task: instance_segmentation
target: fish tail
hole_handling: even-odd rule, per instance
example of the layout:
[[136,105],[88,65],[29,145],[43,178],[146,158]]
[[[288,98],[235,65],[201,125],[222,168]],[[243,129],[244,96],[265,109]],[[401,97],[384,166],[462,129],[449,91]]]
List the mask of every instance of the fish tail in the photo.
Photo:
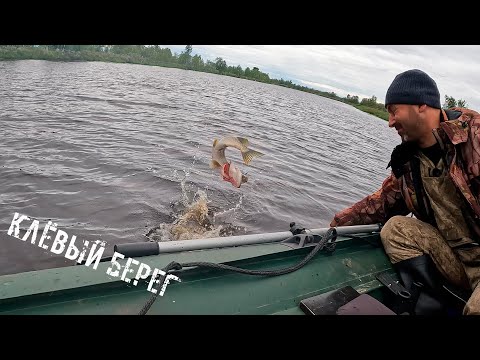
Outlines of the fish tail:
[[246,151],[242,151],[242,155],[244,163],[247,165],[251,162],[253,158],[263,156],[264,154],[258,151],[254,150],[247,149]]

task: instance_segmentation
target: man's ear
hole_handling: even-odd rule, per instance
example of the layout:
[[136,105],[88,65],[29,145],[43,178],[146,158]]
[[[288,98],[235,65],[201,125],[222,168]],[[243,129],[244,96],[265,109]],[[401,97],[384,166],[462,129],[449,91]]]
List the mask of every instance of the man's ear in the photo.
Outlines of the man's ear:
[[425,104],[421,104],[423,105],[418,105],[419,107],[419,113],[424,112],[425,112],[426,108],[427,110],[427,105]]

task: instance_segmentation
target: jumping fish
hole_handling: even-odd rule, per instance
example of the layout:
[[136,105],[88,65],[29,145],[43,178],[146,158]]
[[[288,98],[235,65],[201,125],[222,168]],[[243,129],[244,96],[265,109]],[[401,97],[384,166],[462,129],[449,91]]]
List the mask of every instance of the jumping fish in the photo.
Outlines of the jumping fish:
[[230,161],[227,160],[225,156],[225,149],[228,147],[232,147],[240,150],[245,165],[249,165],[253,158],[264,155],[263,153],[248,148],[249,142],[246,138],[230,136],[226,136],[220,140],[214,139],[212,150],[212,158],[210,164],[210,168],[215,169],[219,167],[223,180],[230,182],[234,186],[238,188],[244,183],[248,181],[247,177],[240,172],[242,171]]

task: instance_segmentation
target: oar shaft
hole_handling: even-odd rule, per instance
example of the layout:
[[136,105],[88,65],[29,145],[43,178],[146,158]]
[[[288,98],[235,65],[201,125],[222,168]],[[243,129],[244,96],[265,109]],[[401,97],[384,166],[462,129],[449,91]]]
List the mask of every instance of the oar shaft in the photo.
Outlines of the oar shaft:
[[[121,253],[127,257],[136,257],[141,256],[156,255],[160,253],[170,253],[195,250],[214,248],[229,247],[244,245],[265,243],[282,241],[292,236],[290,231],[260,234],[240,235],[236,236],[174,241],[138,243],[119,244],[114,246],[115,251]],[[380,231],[380,224],[374,224],[372,225],[361,225],[337,227],[337,235],[343,235],[365,233],[376,232]],[[330,228],[320,228],[318,229],[311,229],[308,233],[324,235]]]
[[[286,231],[282,232],[233,236],[227,237],[221,237],[202,239],[188,240],[174,241],[158,242],[159,253],[166,253],[186,251],[222,247],[229,247],[243,245],[264,243],[282,241],[293,235],[290,231]],[[380,231],[380,224],[373,224],[371,225],[361,225],[337,227],[336,229],[338,235],[346,235],[351,234],[376,232]],[[320,228],[318,229],[311,229],[312,234],[324,235],[330,228]]]

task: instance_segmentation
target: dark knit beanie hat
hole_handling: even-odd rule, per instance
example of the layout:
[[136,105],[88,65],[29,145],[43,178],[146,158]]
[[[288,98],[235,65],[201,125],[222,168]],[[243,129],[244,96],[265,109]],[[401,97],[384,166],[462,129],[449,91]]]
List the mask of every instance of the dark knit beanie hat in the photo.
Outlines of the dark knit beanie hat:
[[386,92],[385,107],[386,107],[390,104],[405,104],[420,105],[425,104],[435,108],[441,108],[440,97],[440,93],[434,80],[424,72],[418,69],[414,69],[403,72],[397,75]]

